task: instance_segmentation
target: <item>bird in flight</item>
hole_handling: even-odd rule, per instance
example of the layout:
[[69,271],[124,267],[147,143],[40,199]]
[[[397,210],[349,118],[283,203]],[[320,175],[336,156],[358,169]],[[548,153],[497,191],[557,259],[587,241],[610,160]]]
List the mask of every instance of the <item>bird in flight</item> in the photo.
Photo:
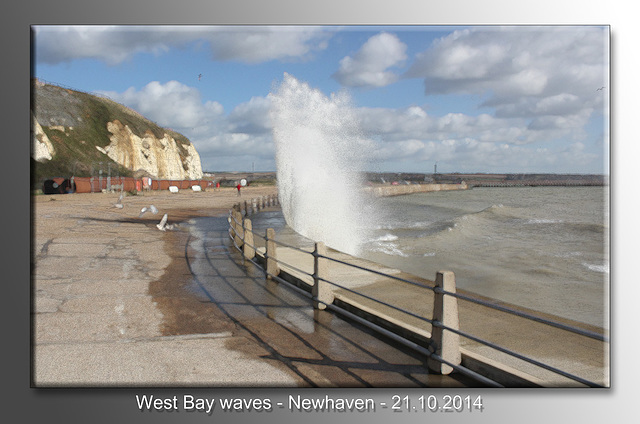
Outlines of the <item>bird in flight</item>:
[[154,214],[154,215],[158,213],[158,209],[153,205],[149,205],[151,206],[149,208],[145,207],[142,208],[140,212],[139,217],[140,218],[148,211],[149,211]]
[[605,87],[601,87],[596,90],[597,91],[599,91],[604,90]]

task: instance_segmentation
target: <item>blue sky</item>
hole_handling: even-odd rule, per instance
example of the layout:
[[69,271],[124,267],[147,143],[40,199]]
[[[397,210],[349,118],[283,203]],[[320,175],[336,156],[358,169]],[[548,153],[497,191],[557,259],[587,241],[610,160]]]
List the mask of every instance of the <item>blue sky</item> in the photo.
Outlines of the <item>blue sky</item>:
[[169,127],[187,136],[199,151],[204,171],[275,171],[275,164],[269,94],[277,88],[286,73],[328,96],[340,92],[347,92],[363,135],[371,141],[369,170],[404,172],[431,172],[436,161],[440,172],[518,172],[609,173],[609,28],[598,26],[468,26],[34,26],[34,76],[46,81],[107,96],[134,109],[160,125]]

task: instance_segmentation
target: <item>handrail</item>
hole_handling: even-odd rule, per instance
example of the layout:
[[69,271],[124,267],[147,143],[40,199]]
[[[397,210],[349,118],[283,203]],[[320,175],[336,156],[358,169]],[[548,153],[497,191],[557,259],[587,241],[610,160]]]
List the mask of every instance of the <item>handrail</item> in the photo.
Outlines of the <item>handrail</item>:
[[448,292],[440,289],[419,284],[413,281],[356,265],[334,258],[326,256],[320,256],[326,259],[348,266],[366,271],[399,281],[404,282],[419,287],[428,289],[433,291],[440,290],[443,294],[455,297],[459,299],[478,304],[492,309],[511,314],[571,332],[601,341],[609,342],[609,338],[602,334],[574,327],[554,321],[536,316],[525,312],[515,310],[515,309],[489,302],[469,296],[458,293]]
[[[450,362],[440,357],[426,348],[376,324],[335,305],[326,303],[326,307],[337,313],[344,315],[353,320],[372,329],[416,351],[450,366],[457,371],[478,381],[490,387],[504,387],[504,386],[480,374],[465,367]],[[311,294],[290,283],[276,275],[270,274],[269,276],[279,282],[287,284],[298,293],[308,298],[312,298]],[[253,260],[251,262],[257,265]]]
[[[564,324],[511,308],[462,294],[445,290],[439,287],[420,284],[414,281],[348,262],[312,251],[305,250],[277,240],[269,239],[252,229],[244,229],[244,219],[238,220],[233,211],[242,212],[242,204],[237,204],[230,212],[230,223],[229,234],[237,249],[242,249],[235,241],[232,233],[238,234],[236,228],[242,228],[243,234],[242,241],[244,245],[244,231],[250,232],[264,240],[273,242],[277,245],[296,250],[313,256],[315,260],[324,259],[408,284],[440,294],[476,304],[485,307],[547,325],[582,336],[608,343],[610,339],[605,335]],[[433,320],[354,290],[315,274],[312,274],[286,262],[276,259],[277,263],[282,264],[290,269],[314,279],[331,285],[406,315],[428,323],[434,327],[438,327],[526,362],[590,387],[606,387],[601,385],[513,351],[455,328],[448,326],[437,320]],[[486,384],[494,386],[502,385],[460,365],[447,361],[428,348],[417,344],[393,332],[393,339],[402,339],[402,343],[427,355],[431,358],[445,364],[462,373],[472,376]],[[376,327],[377,331],[381,331],[388,335],[389,331],[346,310],[331,303],[318,300],[332,310],[349,316],[359,322],[366,321],[367,325]],[[264,271],[266,276],[280,282],[291,284],[276,274],[269,273],[265,267]],[[253,243],[249,246],[257,252],[258,247]],[[249,213],[245,206],[244,216],[248,216]],[[250,258],[252,263],[259,267],[259,264]],[[292,285],[295,290],[302,291],[302,289]],[[313,297],[308,292],[304,294]]]
[[467,301],[499,311],[507,313],[561,329],[572,333],[608,343],[609,341],[609,337],[599,333],[582,329],[558,322],[543,318],[524,312],[515,310],[515,309],[489,302],[469,296],[457,293],[444,292],[445,294]]
[[[432,320],[414,313],[355,291],[341,285],[322,278],[319,279],[341,289],[348,291],[364,298],[375,302],[383,306],[389,307],[395,310],[428,323],[442,328],[466,338],[492,348],[529,363],[591,387],[604,387],[601,385],[587,380],[523,355],[517,353],[491,342],[469,334],[460,330],[442,324],[438,321]],[[593,338],[590,332],[583,332],[579,329],[545,320],[544,319],[532,316],[535,321],[550,325],[559,325],[562,329]],[[433,291],[438,291],[445,295],[461,298],[465,300],[470,299],[474,299],[467,296],[457,296],[457,293],[452,293],[438,288],[434,288],[427,286],[419,286]],[[500,306],[498,310],[509,313],[514,310]],[[372,270],[371,272],[391,278],[393,276]],[[482,302],[483,306],[494,307],[490,303]],[[516,315],[526,318],[530,317],[526,314],[518,314]],[[354,267],[365,269],[360,267],[354,265]],[[331,259],[325,256],[321,257]]]

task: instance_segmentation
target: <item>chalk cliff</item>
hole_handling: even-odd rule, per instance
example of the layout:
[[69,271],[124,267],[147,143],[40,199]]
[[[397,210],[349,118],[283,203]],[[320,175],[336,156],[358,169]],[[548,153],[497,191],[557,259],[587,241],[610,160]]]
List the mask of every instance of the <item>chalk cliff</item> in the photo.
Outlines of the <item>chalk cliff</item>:
[[109,99],[34,81],[32,109],[32,165],[36,170],[36,178],[41,179],[56,176],[94,176],[109,169],[112,175],[147,175],[159,179],[201,179],[203,174],[200,157],[192,143],[184,136],[174,131],[159,126],[132,110]]
[[32,157],[38,162],[44,162],[52,159],[55,154],[55,149],[41,126],[32,114]]
[[152,132],[148,131],[141,135],[137,135],[127,126],[118,120],[107,123],[107,129],[111,133],[110,144],[105,147],[96,146],[97,149],[119,164],[134,171],[141,171],[161,179],[202,179],[202,169],[199,155],[191,143],[180,143],[174,138],[165,133],[161,138],[156,137]]

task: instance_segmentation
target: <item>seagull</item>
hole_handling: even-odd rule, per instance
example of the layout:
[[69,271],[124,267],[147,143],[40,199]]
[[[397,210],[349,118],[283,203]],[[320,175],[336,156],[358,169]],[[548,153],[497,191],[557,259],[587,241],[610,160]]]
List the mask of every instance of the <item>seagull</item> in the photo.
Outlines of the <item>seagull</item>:
[[176,224],[167,224],[168,214],[165,213],[159,224],[156,225],[159,230],[164,231],[168,230],[172,230],[178,225]]
[[123,198],[124,196],[122,192],[119,197],[118,201],[114,206],[117,208],[121,209],[125,206],[122,203]]
[[149,205],[151,206],[149,208],[145,207],[142,208],[140,212],[139,217],[140,218],[148,211],[149,211],[154,214],[154,215],[158,213],[158,209],[153,205]]
[[168,214],[165,213],[163,217],[160,222],[156,225],[159,230],[164,231],[166,230],[166,225],[168,217]]

